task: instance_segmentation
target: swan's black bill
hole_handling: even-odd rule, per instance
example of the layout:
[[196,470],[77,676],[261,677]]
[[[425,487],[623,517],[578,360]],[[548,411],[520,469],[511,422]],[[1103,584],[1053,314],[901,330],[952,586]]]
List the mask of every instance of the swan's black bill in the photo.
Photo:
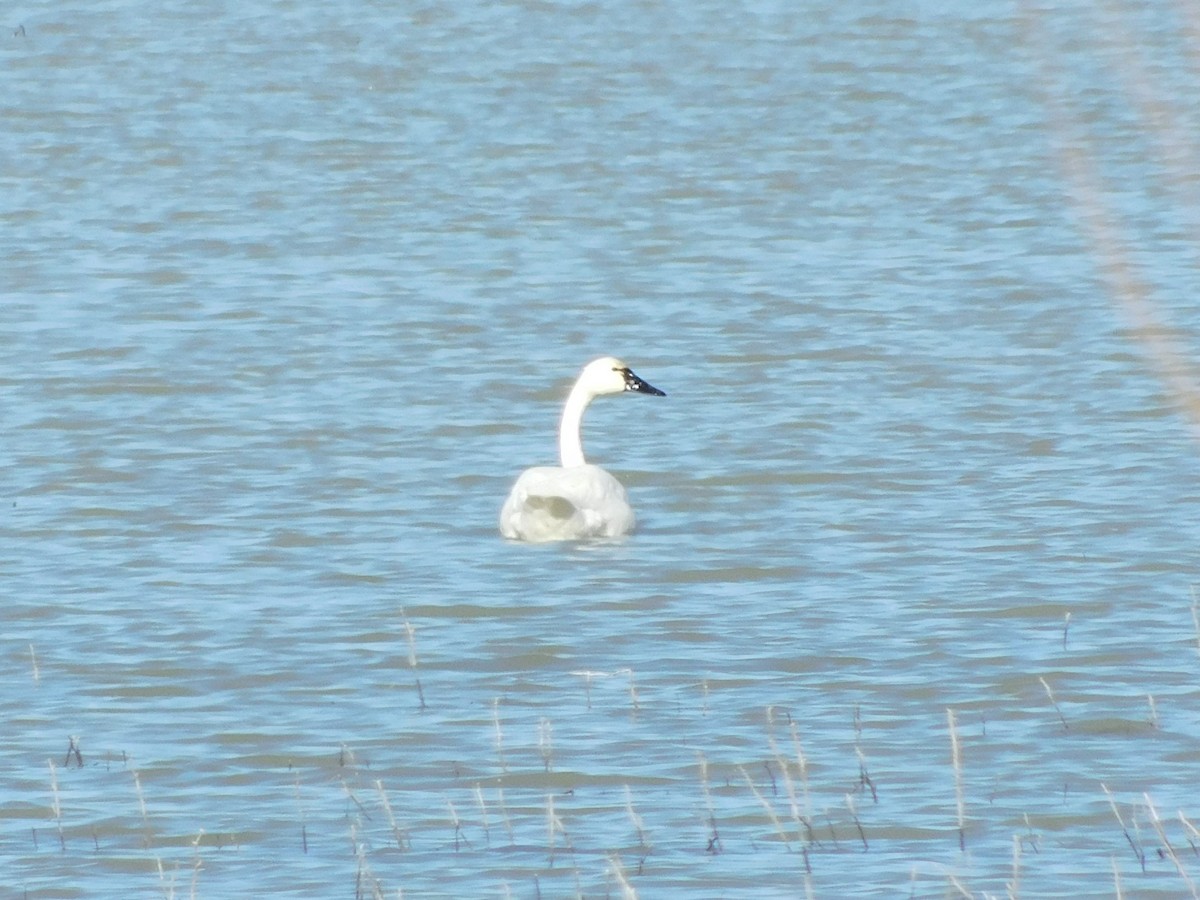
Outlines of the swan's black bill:
[[666,396],[665,392],[651,385],[642,379],[629,369],[627,368],[620,371],[625,381],[625,390],[657,396]]

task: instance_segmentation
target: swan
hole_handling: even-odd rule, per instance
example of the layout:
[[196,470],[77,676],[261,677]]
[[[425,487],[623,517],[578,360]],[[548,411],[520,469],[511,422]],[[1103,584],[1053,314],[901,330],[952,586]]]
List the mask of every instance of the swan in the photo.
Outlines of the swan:
[[535,542],[621,536],[631,531],[636,520],[621,483],[603,468],[586,463],[581,442],[581,426],[583,414],[592,400],[601,395],[633,392],[657,396],[667,395],[640,378],[621,359],[602,357],[586,364],[565,401],[559,428],[559,449],[561,466],[540,466],[527,469],[517,479],[500,512],[499,527],[502,535],[511,539]]

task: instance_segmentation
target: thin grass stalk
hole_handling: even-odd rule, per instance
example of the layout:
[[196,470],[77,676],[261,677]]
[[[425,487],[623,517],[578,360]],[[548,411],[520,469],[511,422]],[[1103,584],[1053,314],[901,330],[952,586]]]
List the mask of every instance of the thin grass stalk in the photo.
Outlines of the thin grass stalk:
[[505,759],[503,733],[500,718],[498,712],[499,698],[495,698],[492,703],[494,732],[494,742],[501,773],[507,773],[507,767]]
[[551,773],[553,766],[552,727],[548,718],[542,717],[539,723],[538,734],[538,748],[542,759],[545,773]]
[[53,760],[47,760],[50,773],[50,779],[52,795],[52,810],[54,814],[57,830],[60,840],[60,845],[62,852],[66,851],[64,830],[62,820],[62,814],[59,790],[56,772],[56,768]]
[[630,883],[626,876],[618,855],[614,853],[609,857],[610,869],[617,884],[620,887],[623,900],[637,900],[638,896],[636,891]]
[[1060,720],[1064,730],[1069,730],[1069,726],[1062,712],[1048,683],[1044,677],[1039,676],[1039,681],[1043,687],[1052,705]]
[[715,816],[715,811],[709,786],[708,769],[708,763],[703,753],[699,753],[700,779],[705,802],[710,830],[709,838],[706,847],[706,852],[716,855],[723,851]]
[[775,828],[778,835],[790,852],[790,843],[779,819],[772,806],[765,796],[755,786],[746,769],[742,766],[737,766],[752,793],[764,809]]
[[490,826],[486,801],[483,794],[482,787],[478,782],[474,787],[474,794],[477,805],[480,811],[481,824],[484,831],[486,845],[490,847]]
[[1110,791],[1105,784],[1101,783],[1101,787],[1107,798],[1111,809],[1122,830],[1123,834],[1135,855],[1144,874],[1146,870],[1146,860],[1144,851],[1131,835]]
[[1020,835],[1014,834],[1012,840],[1013,845],[1012,852],[1012,861],[1011,878],[1006,887],[1009,900],[1018,900],[1020,891],[1022,840]]
[[1167,855],[1175,866],[1178,873],[1187,886],[1190,894],[1193,898],[1197,898],[1197,887],[1183,866],[1165,831],[1164,827],[1148,794],[1143,793],[1143,796],[1154,827],[1166,850]]
[[408,665],[413,674],[419,701],[419,709],[424,711],[427,707],[422,685],[418,672],[418,664],[415,646],[415,630],[405,615],[404,624],[408,648]]
[[816,838],[812,826],[811,804],[808,777],[807,762],[800,739],[797,724],[793,719],[789,724],[789,729],[797,761],[800,778],[802,805],[800,819],[805,829],[806,839],[810,844],[817,844]]
[[406,833],[398,824],[385,789],[381,779],[376,779],[375,784],[380,796],[382,805],[386,815],[398,848],[403,851],[410,848]]
[[962,774],[961,752],[954,711],[948,708],[947,713],[948,725],[951,742],[951,758],[954,777],[958,828],[960,851],[965,851],[965,805]]

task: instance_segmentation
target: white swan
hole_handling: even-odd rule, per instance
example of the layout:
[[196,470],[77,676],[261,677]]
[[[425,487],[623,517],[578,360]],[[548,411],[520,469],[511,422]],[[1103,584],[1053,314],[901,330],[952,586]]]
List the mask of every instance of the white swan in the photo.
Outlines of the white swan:
[[585,366],[566,400],[561,419],[559,433],[560,467],[544,466],[527,469],[518,478],[500,512],[499,525],[501,533],[508,538],[533,542],[621,536],[633,529],[635,517],[622,484],[599,466],[587,464],[583,453],[580,430],[584,411],[596,396],[630,391],[657,396],[666,395],[640,378],[623,362],[612,357],[602,357]]

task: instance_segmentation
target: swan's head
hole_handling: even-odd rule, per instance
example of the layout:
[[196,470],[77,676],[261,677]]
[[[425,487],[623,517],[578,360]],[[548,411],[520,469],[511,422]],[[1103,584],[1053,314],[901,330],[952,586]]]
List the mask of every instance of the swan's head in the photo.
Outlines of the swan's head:
[[666,396],[665,392],[652,386],[637,375],[622,361],[613,357],[602,357],[591,362],[584,367],[578,379],[578,384],[584,387],[594,396],[620,393],[628,391],[657,396]]

